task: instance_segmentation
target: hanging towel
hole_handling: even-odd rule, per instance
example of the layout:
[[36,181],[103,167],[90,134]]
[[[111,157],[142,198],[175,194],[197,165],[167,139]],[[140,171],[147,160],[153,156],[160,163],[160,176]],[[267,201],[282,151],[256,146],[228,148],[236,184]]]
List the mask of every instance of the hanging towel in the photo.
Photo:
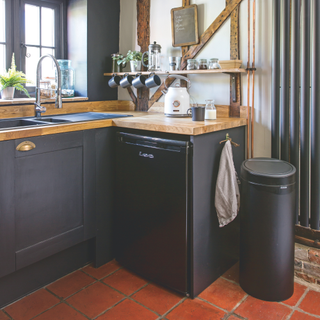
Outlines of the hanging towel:
[[240,206],[240,195],[238,183],[238,179],[236,171],[234,165],[232,151],[232,147],[229,139],[225,144],[225,145],[222,151],[220,161],[218,174],[215,193],[215,205],[219,222],[219,226],[222,227],[226,225],[235,219],[238,213]]

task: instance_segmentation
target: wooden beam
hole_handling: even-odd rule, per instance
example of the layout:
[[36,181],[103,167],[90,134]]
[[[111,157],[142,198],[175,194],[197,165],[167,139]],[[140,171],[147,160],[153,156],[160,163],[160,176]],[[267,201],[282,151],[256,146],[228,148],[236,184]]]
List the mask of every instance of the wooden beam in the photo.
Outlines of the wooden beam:
[[[150,43],[150,0],[137,0],[137,38],[138,44],[141,48],[141,52],[148,51],[148,47]],[[149,88],[141,88],[139,94],[139,99],[136,99],[136,111],[148,111],[149,93]]]
[[[183,55],[181,65],[181,69],[185,69],[187,65],[187,59],[193,59],[211,38],[226,20],[230,15],[235,8],[240,4],[242,0],[230,0],[230,3],[226,7],[219,15],[202,35],[201,35],[199,44],[191,46],[187,53]],[[151,107],[155,102],[159,100],[162,95],[162,91],[164,87],[163,83],[154,94],[149,101],[149,107]],[[167,86],[169,86],[173,83],[174,79],[167,79]]]
[[[189,46],[183,46],[181,47],[182,55],[183,57],[187,52],[189,50]],[[190,4],[190,0],[182,0],[182,5],[183,7],[191,5]],[[181,86],[186,87],[187,87],[187,82],[185,81],[181,81]]]
[[298,236],[309,239],[311,240],[320,242],[320,230],[316,230],[306,227],[301,226],[299,225],[295,225],[295,234]]
[[311,240],[306,238],[295,235],[295,242],[311,247],[317,248],[320,249],[320,242],[315,240]]
[[[241,93],[241,76],[238,74],[231,74],[230,77],[230,117],[240,117]],[[231,20],[230,31],[230,60],[240,60],[239,47],[239,4],[233,11],[230,16]],[[230,4],[231,0],[226,0],[226,5]],[[235,91],[235,95],[236,101],[234,101],[234,89]]]
[[141,48],[141,52],[143,52],[148,51],[148,47],[150,43],[150,0],[137,0],[137,39],[138,44]]

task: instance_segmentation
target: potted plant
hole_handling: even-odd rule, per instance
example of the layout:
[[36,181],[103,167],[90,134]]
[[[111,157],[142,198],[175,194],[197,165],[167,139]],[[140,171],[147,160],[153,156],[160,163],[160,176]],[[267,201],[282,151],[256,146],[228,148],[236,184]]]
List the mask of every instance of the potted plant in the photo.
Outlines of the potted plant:
[[[129,50],[126,56],[122,59],[118,61],[118,64],[130,62],[130,67],[132,72],[139,71],[141,70],[141,67],[142,53],[138,51],[133,51]],[[147,60],[147,58],[144,59]]]
[[113,73],[118,72],[122,72],[122,67],[123,69],[126,65],[127,64],[122,62],[122,61],[124,58],[122,54],[116,53],[114,54],[112,54],[112,61],[113,59],[112,67],[112,71]]
[[12,100],[13,98],[15,89],[16,89],[23,92],[30,98],[30,96],[27,90],[23,86],[23,84],[27,83],[31,83],[31,81],[26,79],[26,78],[25,74],[20,71],[18,71],[17,72],[15,63],[14,52],[12,55],[11,68],[8,69],[8,72],[3,73],[5,74],[0,74],[0,83],[2,94],[1,93],[1,98],[7,100]]

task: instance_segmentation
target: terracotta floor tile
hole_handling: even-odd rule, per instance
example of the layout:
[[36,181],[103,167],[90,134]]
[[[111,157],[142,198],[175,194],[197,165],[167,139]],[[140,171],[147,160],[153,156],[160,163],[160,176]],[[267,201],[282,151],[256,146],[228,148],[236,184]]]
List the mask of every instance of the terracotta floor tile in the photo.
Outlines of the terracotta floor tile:
[[86,315],[91,318],[95,317],[121,300],[125,297],[113,289],[106,286],[99,282],[98,282],[82,290],[66,300],[69,303],[77,309]]
[[63,320],[88,320],[85,317],[69,306],[64,303],[60,303],[60,304],[45,312],[33,319],[36,320],[58,320],[56,319]]
[[294,285],[294,292],[291,298],[288,299],[282,302],[284,303],[291,306],[295,306],[307,288],[306,286],[300,284],[295,282]]
[[9,320],[9,318],[4,312],[0,311],[0,320]]
[[166,317],[166,319],[171,320],[221,320],[225,317],[225,313],[219,309],[212,306],[207,303],[202,301],[198,299],[190,300],[192,299],[186,299],[186,300],[170,312]]
[[246,295],[239,285],[233,283],[222,278],[219,278],[214,282],[198,296],[208,301],[209,302],[229,311],[231,311]]
[[125,269],[120,269],[120,270],[111,275],[102,281],[123,293],[127,295],[131,294],[140,288],[147,283],[147,281],[131,272]]
[[228,270],[221,276],[227,279],[231,280],[239,284],[239,262],[238,262],[233,266]]
[[26,320],[36,316],[59,302],[60,300],[46,290],[45,289],[41,289],[27,296],[11,305],[3,309],[15,320]]
[[240,318],[235,315],[231,315],[228,319],[227,317],[227,320],[239,320],[242,318]]
[[109,262],[98,268],[94,268],[92,264],[89,265],[83,268],[82,270],[94,277],[98,279],[100,279],[106,276],[115,271],[121,267],[118,263],[117,261],[113,260]]
[[314,317],[298,311],[295,311],[291,318],[289,319],[292,320],[311,320],[320,319],[315,317]]
[[101,316],[96,319],[99,320],[123,320],[127,319],[134,320],[154,320],[158,318],[158,316],[154,313],[150,311],[142,306],[130,300],[127,299],[125,300],[114,307]]
[[235,313],[249,320],[284,320],[290,314],[291,310],[290,308],[276,302],[270,302],[264,301],[248,296],[248,298],[243,302],[241,304],[235,311]]
[[162,315],[165,313],[180,301],[183,297],[178,294],[161,287],[154,284],[149,284],[131,297],[136,300],[145,306],[154,311]]
[[78,270],[56,281],[48,286],[47,285],[47,289],[48,289],[58,296],[62,298],[65,298],[78,291],[84,287],[92,283],[96,280],[82,272]]
[[299,308],[309,313],[320,316],[320,292],[315,292],[317,291],[310,290],[305,297],[299,306]]

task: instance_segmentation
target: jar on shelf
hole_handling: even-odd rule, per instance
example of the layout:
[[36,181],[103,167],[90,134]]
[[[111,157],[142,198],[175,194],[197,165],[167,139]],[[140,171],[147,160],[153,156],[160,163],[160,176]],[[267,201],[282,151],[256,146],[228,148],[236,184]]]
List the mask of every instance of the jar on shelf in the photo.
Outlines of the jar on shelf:
[[214,100],[208,99],[209,100],[205,100],[206,104],[205,109],[205,119],[208,120],[215,120],[216,118],[216,108],[214,104]]
[[199,59],[199,70],[204,70],[208,69],[207,60],[208,59]]
[[209,69],[221,69],[221,66],[220,66],[217,58],[212,58],[210,59],[209,60]]
[[46,99],[51,98],[51,81],[49,80],[40,80],[40,98],[42,99]]
[[198,64],[196,59],[188,59],[187,62],[187,70],[196,70],[198,68]]
[[126,66],[126,63],[118,64],[118,60],[122,60],[123,58],[123,56],[119,53],[113,53],[115,54],[111,54],[112,60],[112,73],[122,72],[123,68],[127,67]]
[[74,70],[71,66],[71,60],[58,60],[59,65],[61,72],[61,90],[62,96],[63,98],[74,97]]

